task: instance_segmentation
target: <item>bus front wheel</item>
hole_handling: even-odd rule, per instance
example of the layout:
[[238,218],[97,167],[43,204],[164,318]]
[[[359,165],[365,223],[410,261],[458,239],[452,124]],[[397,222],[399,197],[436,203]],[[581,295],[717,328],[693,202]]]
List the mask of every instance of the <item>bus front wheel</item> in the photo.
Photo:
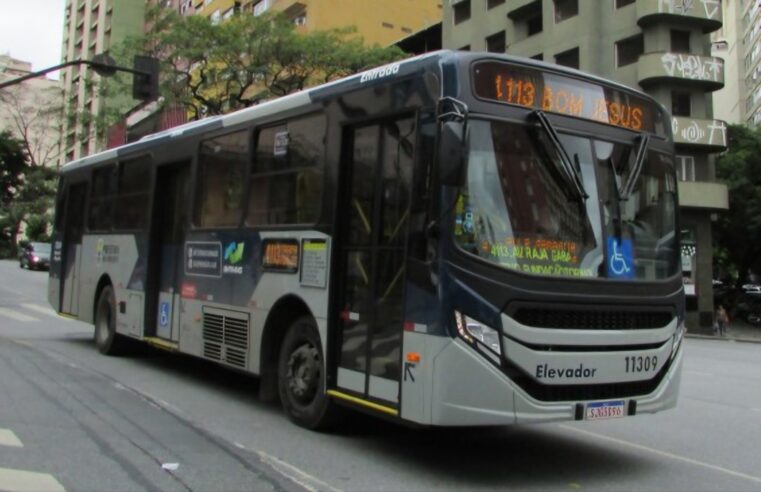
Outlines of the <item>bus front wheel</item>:
[[311,429],[323,428],[329,426],[335,413],[334,404],[327,398],[326,389],[324,357],[316,324],[312,317],[307,316],[298,319],[289,327],[280,349],[278,365],[278,386],[281,403],[289,418],[299,425]]
[[113,290],[111,286],[107,285],[102,290],[97,302],[95,314],[95,343],[100,353],[107,355],[115,355],[121,348],[121,341],[116,331],[116,315],[115,298]]

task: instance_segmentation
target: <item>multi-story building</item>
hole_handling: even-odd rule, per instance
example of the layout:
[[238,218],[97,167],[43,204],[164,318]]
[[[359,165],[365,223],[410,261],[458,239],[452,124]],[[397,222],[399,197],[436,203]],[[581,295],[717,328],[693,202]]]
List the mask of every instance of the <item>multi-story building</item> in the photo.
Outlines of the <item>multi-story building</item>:
[[[0,89],[0,132],[7,131],[25,142],[34,165],[57,165],[60,152],[60,113],[61,91],[58,81],[42,77],[27,80],[19,84]],[[31,63],[15,59],[7,55],[0,55],[0,82],[18,78],[30,74],[32,70]]]
[[711,93],[724,86],[724,62],[719,58],[711,56],[710,34],[722,27],[722,0],[448,0],[443,8],[443,44],[444,48],[504,52],[573,67],[643,90],[663,104],[673,115],[672,123],[676,145],[680,200],[680,221],[683,245],[682,260],[688,295],[688,323],[691,329],[710,329],[713,316],[712,271],[712,222],[717,213],[728,208],[727,187],[715,181],[714,154],[726,148],[726,124],[713,118]]
[[[79,60],[90,60],[97,54],[108,54],[111,47],[124,40],[128,36],[143,33],[145,2],[137,0],[66,0],[65,8],[62,57],[64,62]],[[105,110],[105,101],[100,97],[98,86],[100,79],[88,65],[74,65],[62,71],[61,80],[64,93],[64,108],[65,116],[62,129],[63,146],[62,163],[102,150],[105,144],[105,132],[98,128],[96,122],[98,114]]]
[[712,34],[713,41],[713,53],[725,59],[725,87],[714,94],[714,111],[716,116],[729,122],[755,126],[761,124],[761,0],[722,0],[724,15],[724,22],[722,28]]
[[418,31],[441,21],[443,0],[385,0],[381,2],[371,1],[344,0],[196,0],[196,8],[199,13],[211,12],[212,17],[217,15],[224,19],[232,5],[239,4],[242,12],[258,15],[269,10],[281,11],[305,32],[353,26],[366,43],[387,46]]

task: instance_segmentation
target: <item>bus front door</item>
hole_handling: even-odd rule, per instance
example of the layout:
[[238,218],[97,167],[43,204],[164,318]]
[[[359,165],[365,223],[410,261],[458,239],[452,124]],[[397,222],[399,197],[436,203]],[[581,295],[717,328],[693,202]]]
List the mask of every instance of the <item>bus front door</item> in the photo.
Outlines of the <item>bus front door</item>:
[[336,385],[364,397],[398,405],[404,311],[404,296],[407,235],[413,173],[415,133],[415,118],[405,117],[349,128],[346,135],[349,146],[345,149],[346,171],[340,195],[346,199],[341,208],[339,222],[343,227],[339,243],[339,261],[338,320],[341,342]]
[[154,201],[152,240],[152,270],[156,275],[153,298],[156,299],[155,314],[148,319],[155,319],[152,327],[156,336],[167,340],[179,341],[179,288],[177,288],[179,277],[183,267],[183,252],[190,185],[189,180],[189,165],[185,163],[157,167],[157,177]]
[[62,255],[61,282],[61,297],[60,312],[72,315],[78,315],[79,295],[79,277],[81,250],[84,225],[85,207],[87,188],[85,183],[70,185],[67,192],[64,215],[64,223]]

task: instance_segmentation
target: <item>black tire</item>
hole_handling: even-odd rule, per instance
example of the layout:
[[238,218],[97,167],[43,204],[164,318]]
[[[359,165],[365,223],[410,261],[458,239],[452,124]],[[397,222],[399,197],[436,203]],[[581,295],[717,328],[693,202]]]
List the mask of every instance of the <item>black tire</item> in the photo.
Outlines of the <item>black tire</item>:
[[116,333],[116,307],[115,298],[112,287],[109,285],[103,288],[96,304],[95,317],[95,330],[94,332],[95,344],[99,351],[105,355],[117,355],[122,349],[124,343],[121,336]]
[[289,418],[298,425],[310,429],[325,429],[335,422],[337,409],[326,393],[325,366],[321,342],[315,322],[310,316],[298,318],[288,329],[280,350],[278,364],[278,387],[281,403]]

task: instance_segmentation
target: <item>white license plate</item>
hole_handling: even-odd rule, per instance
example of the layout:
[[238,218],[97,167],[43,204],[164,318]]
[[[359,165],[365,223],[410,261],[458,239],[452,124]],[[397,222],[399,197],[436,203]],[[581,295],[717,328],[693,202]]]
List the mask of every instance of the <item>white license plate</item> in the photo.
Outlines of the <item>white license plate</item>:
[[599,420],[615,418],[620,418],[625,416],[625,404],[624,400],[618,400],[614,401],[610,401],[590,403],[586,405],[585,420]]

